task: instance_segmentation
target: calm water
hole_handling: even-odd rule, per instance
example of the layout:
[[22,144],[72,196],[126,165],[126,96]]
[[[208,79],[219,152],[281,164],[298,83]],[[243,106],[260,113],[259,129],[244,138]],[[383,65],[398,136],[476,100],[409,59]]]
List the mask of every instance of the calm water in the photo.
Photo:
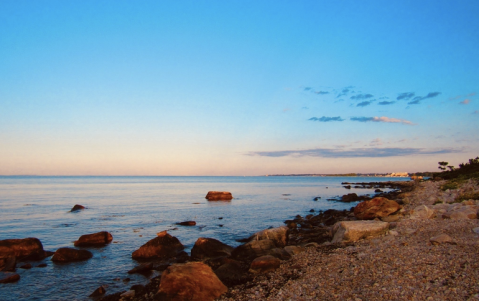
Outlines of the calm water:
[[[325,201],[326,199],[352,192],[363,194],[373,193],[373,189],[347,190],[340,185],[342,181],[357,182],[404,180],[399,178],[285,177],[0,177],[0,239],[35,237],[41,240],[45,250],[53,251],[61,247],[73,247],[73,241],[77,240],[81,235],[101,231],[109,231],[113,236],[113,243],[101,248],[88,248],[94,255],[92,259],[80,263],[54,264],[49,258],[38,262],[32,262],[33,268],[29,270],[17,269],[21,277],[18,283],[0,285],[0,300],[89,300],[88,296],[100,285],[107,285],[107,294],[125,290],[135,284],[146,284],[149,280],[146,276],[126,274],[138,263],[131,259],[131,253],[149,240],[155,237],[157,232],[167,230],[184,244],[188,253],[198,237],[211,237],[233,246],[239,245],[236,240],[250,235],[265,228],[281,226],[284,220],[292,218],[297,214],[304,215],[309,214],[309,210],[344,209],[356,205]],[[235,199],[229,202],[207,202],[204,197],[209,190],[231,191]],[[181,227],[174,223],[193,219],[198,224],[193,227]],[[76,204],[85,205],[88,209],[73,213],[68,211]],[[48,263],[46,268],[34,267],[41,263]],[[317,202],[312,199],[318,196],[323,198]],[[126,277],[131,278],[129,282],[123,281]]]

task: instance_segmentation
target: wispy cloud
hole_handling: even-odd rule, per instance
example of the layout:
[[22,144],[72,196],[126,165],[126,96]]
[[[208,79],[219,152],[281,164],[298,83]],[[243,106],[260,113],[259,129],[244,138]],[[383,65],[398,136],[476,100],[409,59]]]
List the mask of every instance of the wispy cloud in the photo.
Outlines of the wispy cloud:
[[327,91],[315,91],[313,92],[319,95],[325,95],[331,93]]
[[356,94],[358,95],[351,96],[350,99],[357,100],[363,100],[368,99],[374,97],[372,94]]
[[476,92],[473,92],[467,95],[465,96],[467,97],[471,97],[476,95]]
[[383,145],[383,141],[379,138],[377,138],[373,140],[368,144],[371,146],[376,146]]
[[479,111],[477,110],[476,110],[471,114],[479,114]]
[[470,103],[471,100],[470,99],[466,99],[463,101],[459,103],[465,105],[466,105]]
[[313,88],[311,87],[306,87],[305,86],[304,91],[309,91]]
[[436,149],[410,148],[360,148],[342,149],[314,148],[316,149],[296,150],[274,151],[264,151],[250,152],[245,155],[252,156],[275,157],[283,157],[288,156],[301,157],[308,156],[312,157],[335,158],[347,158],[368,157],[372,158],[379,157],[395,157],[399,156],[422,155],[457,153],[463,152],[461,151],[463,150],[450,148]]
[[375,122],[394,123],[399,123],[409,125],[413,125],[415,124],[410,121],[401,119],[392,118],[383,116],[384,117],[351,117],[350,119],[351,121],[366,122]]
[[337,121],[344,121],[344,119],[340,119],[342,118],[340,116],[334,117],[330,117],[322,116],[324,117],[316,118],[318,117],[313,117],[308,120],[313,121],[326,122]]
[[424,96],[418,96],[413,98],[413,101],[412,101],[407,104],[418,104],[423,100],[436,97],[442,93],[440,92],[431,92]]
[[338,98],[339,98],[346,95],[351,92],[353,92],[350,90],[354,87],[353,86],[350,86],[343,88],[341,92],[335,97]]
[[395,103],[395,101],[382,101],[377,104],[381,105],[390,105]]
[[412,98],[415,94],[414,92],[405,92],[398,94],[398,95],[396,99],[399,100],[408,100]]
[[359,103],[355,106],[360,107],[364,107],[369,105],[373,102],[371,101],[364,101]]

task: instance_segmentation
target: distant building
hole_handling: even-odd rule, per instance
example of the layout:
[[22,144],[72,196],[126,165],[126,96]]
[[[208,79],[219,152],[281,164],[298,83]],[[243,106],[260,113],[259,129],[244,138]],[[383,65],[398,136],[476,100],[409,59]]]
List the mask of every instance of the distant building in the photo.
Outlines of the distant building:
[[397,173],[392,173],[385,176],[387,177],[409,177],[409,174],[406,172],[399,172]]

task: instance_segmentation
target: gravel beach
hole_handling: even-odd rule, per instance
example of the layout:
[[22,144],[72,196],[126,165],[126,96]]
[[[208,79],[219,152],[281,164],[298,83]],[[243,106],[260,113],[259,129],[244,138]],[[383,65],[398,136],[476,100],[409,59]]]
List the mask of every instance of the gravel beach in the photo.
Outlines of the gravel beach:
[[[346,244],[327,244],[309,248],[287,261],[283,261],[279,269],[271,273],[257,276],[251,282],[230,288],[228,292],[218,299],[223,301],[244,300],[384,300],[479,300],[479,232],[478,234],[479,219],[452,219],[444,218],[444,204],[434,205],[439,202],[452,203],[455,197],[464,192],[479,191],[477,183],[470,181],[457,190],[440,191],[440,187],[444,182],[428,182],[417,182],[414,191],[398,195],[403,201],[402,217],[395,222],[391,222],[389,232],[383,236]],[[433,216],[417,217],[413,210],[423,204],[436,212]],[[469,207],[477,211],[477,201],[447,205]],[[447,234],[446,239],[434,241],[440,234]]]

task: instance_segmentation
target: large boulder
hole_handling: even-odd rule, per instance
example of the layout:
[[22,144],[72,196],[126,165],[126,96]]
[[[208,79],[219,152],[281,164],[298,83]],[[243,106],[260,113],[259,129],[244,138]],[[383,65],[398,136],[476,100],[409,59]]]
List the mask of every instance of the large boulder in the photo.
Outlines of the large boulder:
[[169,267],[164,271],[161,277],[158,294],[161,300],[180,301],[213,301],[227,291],[227,287],[221,282],[211,268],[204,263],[196,262],[190,262],[185,264],[176,264]]
[[61,248],[56,251],[53,256],[51,260],[55,262],[65,262],[63,263],[69,262],[82,261],[87,260],[93,257],[93,255],[90,251],[86,250],[81,250],[70,248],[68,248],[64,247],[66,248]]
[[78,239],[78,240],[74,242],[74,245],[79,247],[88,246],[101,246],[110,243],[113,239],[111,234],[108,232],[104,231],[96,233],[83,235]]
[[24,239],[12,239],[0,240],[0,258],[4,258],[14,256],[20,261],[25,260],[40,260],[44,259],[47,255],[43,248],[43,246],[39,239],[35,238],[26,238]]
[[251,260],[258,257],[265,255],[269,255],[271,250],[276,248],[274,241],[269,239],[264,240],[254,240],[247,243],[239,246],[234,249],[232,253],[232,257],[241,260]]
[[399,204],[396,202],[383,197],[375,197],[373,199],[359,203],[354,209],[354,214],[357,219],[362,220],[369,220],[377,218],[382,218],[387,216],[399,210],[400,208]]
[[286,246],[287,242],[288,234],[288,229],[289,229],[286,225],[281,227],[266,229],[258,232],[249,237],[248,241],[259,240],[272,240],[276,247],[282,247]]
[[232,194],[230,192],[218,191],[209,191],[206,196],[205,198],[209,200],[209,201],[226,200],[232,200],[233,198]]
[[262,273],[266,273],[274,270],[280,267],[280,260],[277,258],[270,255],[266,255],[266,256],[259,257],[253,260],[250,266],[249,272],[255,274]]
[[380,221],[343,221],[335,224],[332,230],[333,238],[332,243],[347,242],[352,242],[357,241],[363,238],[375,237],[384,234],[388,231],[389,227],[389,223]]
[[167,231],[159,232],[157,237],[149,241],[143,245],[137,250],[132,253],[132,259],[166,259],[174,257],[178,255],[184,248],[184,247],[177,238],[172,236],[167,233]]
[[435,216],[436,218],[436,210],[431,208],[432,206],[421,205],[416,207],[410,212],[410,218],[413,219],[433,219]]
[[20,277],[17,273],[9,272],[0,272],[0,283],[9,283],[18,281],[20,278]]
[[0,271],[5,271],[14,272],[16,269],[16,257],[14,256],[8,256],[10,257],[0,258]]
[[228,286],[232,286],[243,283],[247,282],[252,277],[247,272],[248,268],[243,266],[241,262],[232,260],[224,264],[219,267],[214,271],[217,276],[224,284]]
[[232,252],[234,248],[225,244],[218,240],[211,238],[205,238],[201,237],[197,239],[191,251],[191,256],[193,260],[202,260],[210,258],[220,257],[227,256],[231,256],[231,252]]

